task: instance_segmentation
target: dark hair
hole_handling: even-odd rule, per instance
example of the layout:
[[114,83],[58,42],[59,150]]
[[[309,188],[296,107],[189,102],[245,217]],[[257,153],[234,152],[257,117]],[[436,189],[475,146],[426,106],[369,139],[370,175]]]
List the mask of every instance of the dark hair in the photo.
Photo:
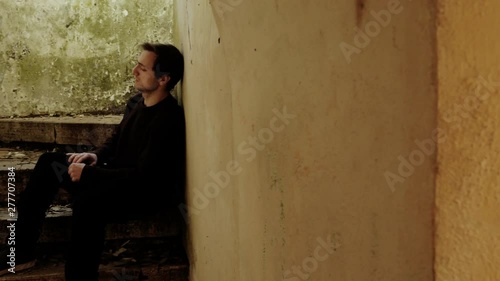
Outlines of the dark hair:
[[143,50],[153,52],[157,55],[153,67],[154,72],[155,70],[155,76],[158,78],[165,74],[171,77],[167,84],[167,91],[170,92],[175,86],[183,77],[184,67],[184,60],[183,56],[179,50],[174,46],[170,44],[163,44],[143,43],[141,46]]

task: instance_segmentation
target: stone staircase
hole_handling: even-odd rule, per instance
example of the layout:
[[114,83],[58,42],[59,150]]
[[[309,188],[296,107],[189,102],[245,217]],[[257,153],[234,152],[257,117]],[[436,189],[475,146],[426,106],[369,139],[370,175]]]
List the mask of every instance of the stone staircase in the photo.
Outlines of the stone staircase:
[[[16,196],[22,191],[39,156],[46,151],[82,152],[90,150],[104,142],[121,120],[121,116],[108,115],[96,116],[81,116],[18,118],[0,118],[0,245],[8,234],[7,228],[9,216],[7,210],[8,176],[9,168],[15,168]],[[167,209],[154,217],[132,219],[126,222],[109,224],[106,230],[106,244],[100,269],[100,280],[113,281],[150,280],[167,281],[165,280],[188,281],[189,265],[184,246],[184,221],[179,211],[173,205],[172,209]],[[70,236],[71,205],[69,195],[61,189],[47,214],[42,231],[37,252],[38,263],[33,269],[0,277],[0,281],[5,280],[48,281],[64,280],[64,262],[63,253]]]

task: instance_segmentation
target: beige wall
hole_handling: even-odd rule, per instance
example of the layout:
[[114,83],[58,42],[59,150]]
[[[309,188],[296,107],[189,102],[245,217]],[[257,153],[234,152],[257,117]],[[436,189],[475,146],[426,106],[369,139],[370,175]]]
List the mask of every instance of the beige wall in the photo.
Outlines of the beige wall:
[[[178,33],[176,37],[186,57],[186,71],[183,83],[183,101],[186,112],[188,147],[188,209],[190,213],[189,233],[192,281],[273,280],[381,280],[433,281],[433,220],[435,165],[433,131],[436,127],[434,8],[432,1],[367,1],[363,9],[350,1],[317,0],[261,1],[226,0],[195,1],[176,1]],[[370,28],[373,36],[368,43],[356,37],[356,28]],[[382,27],[378,30],[372,12],[391,13],[391,19],[382,17]],[[341,48],[355,52],[346,57]],[[284,110],[289,119],[277,118]],[[254,136],[259,141],[251,148]],[[414,165],[405,163],[410,156]]]
[[499,95],[500,77],[500,41],[498,34],[500,2],[494,1],[458,1],[440,0],[438,20],[438,38],[439,126],[446,135],[446,141],[440,146],[438,155],[439,171],[437,178],[436,195],[437,208],[436,217],[436,281],[500,280],[498,245],[500,228],[500,199],[498,188],[500,181],[500,145],[499,139],[500,113],[500,99]]

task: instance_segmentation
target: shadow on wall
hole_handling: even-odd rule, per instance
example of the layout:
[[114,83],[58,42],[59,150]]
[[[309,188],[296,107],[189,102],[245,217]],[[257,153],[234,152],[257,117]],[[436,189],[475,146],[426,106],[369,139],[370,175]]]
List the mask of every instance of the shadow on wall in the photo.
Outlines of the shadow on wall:
[[130,0],[85,0],[63,1],[55,0],[39,2],[24,0],[12,1],[0,0],[1,15],[0,20],[0,86],[1,93],[0,106],[0,117],[76,113],[112,113],[123,110],[123,105],[133,90],[133,78],[130,72],[140,51],[139,45],[144,42],[172,42],[173,5],[171,0],[134,1]]

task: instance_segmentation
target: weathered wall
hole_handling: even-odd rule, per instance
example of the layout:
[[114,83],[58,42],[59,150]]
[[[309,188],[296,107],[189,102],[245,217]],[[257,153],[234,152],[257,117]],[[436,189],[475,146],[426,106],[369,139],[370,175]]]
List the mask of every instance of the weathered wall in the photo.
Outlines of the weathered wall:
[[436,281],[445,281],[500,280],[498,246],[499,242],[500,218],[499,206],[500,164],[500,94],[500,40],[498,34],[500,2],[483,0],[475,1],[459,1],[439,0],[438,37],[439,126],[445,134],[445,142],[440,146],[438,156],[439,170],[437,178],[436,195]]
[[107,110],[117,107],[122,111],[124,99],[128,98],[133,85],[131,70],[140,51],[137,46],[144,41],[154,41],[167,42],[172,40],[172,0],[133,1],[125,0],[26,1],[0,0],[0,116],[40,114],[73,113]]
[[[299,1],[269,1],[217,0],[213,1],[177,0],[176,4],[179,45],[186,56],[186,71],[183,87],[183,100],[186,112],[188,151],[188,198],[191,275],[193,281],[258,280],[382,280],[433,281],[433,226],[435,142],[436,114],[434,18],[434,1],[358,1]],[[363,41],[356,29],[369,29],[370,36]]]

